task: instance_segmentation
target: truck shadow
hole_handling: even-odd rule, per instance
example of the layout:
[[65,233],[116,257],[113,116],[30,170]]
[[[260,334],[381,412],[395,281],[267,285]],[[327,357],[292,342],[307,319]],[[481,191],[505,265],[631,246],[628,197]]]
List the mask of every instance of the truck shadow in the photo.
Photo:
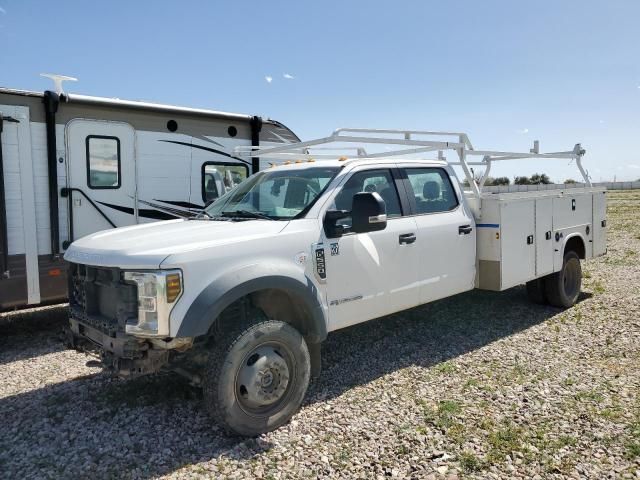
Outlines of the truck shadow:
[[0,313],[0,366],[8,363],[35,357],[63,350],[66,348],[61,340],[64,326],[68,323],[68,315],[67,304],[61,304],[33,309],[29,309],[13,312],[6,312]]
[[[40,388],[0,399],[0,468],[14,477],[53,477],[150,478],[167,474],[186,466],[207,462],[200,473],[216,476],[215,465],[232,459],[247,460],[273,447],[266,439],[242,439],[225,436],[208,417],[202,407],[199,391],[191,388],[183,379],[171,374],[122,381],[100,373]],[[332,333],[323,346],[323,373],[310,387],[305,406],[337,397],[355,386],[368,383],[387,374],[409,366],[431,367],[537,325],[559,313],[560,309],[544,306],[533,306],[527,300],[523,288],[500,292],[470,292],[406,312]],[[584,293],[579,301],[589,298]]]
[[[322,375],[311,386],[307,396],[307,404],[330,399],[359,384],[365,384],[389,373],[410,366],[428,368],[477,349],[541,323],[560,313],[561,309],[545,305],[533,305],[527,297],[523,286],[502,292],[474,291],[461,294],[394,315],[351,327],[331,334],[322,347]],[[578,303],[592,297],[591,293],[581,292]]]

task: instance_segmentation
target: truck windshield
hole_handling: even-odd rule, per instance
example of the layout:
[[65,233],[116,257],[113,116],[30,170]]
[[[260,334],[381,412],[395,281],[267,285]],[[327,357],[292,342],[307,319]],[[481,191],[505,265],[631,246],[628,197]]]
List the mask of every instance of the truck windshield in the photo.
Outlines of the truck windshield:
[[204,214],[211,218],[227,217],[236,218],[258,218],[278,220],[289,219],[300,217],[308,211],[339,170],[339,167],[312,167],[301,169],[288,169],[264,171],[252,176],[222,196],[204,210]]

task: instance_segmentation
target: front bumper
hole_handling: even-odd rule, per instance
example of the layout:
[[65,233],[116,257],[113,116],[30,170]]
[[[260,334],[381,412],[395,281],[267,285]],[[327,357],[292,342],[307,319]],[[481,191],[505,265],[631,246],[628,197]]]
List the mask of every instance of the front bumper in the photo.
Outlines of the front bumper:
[[145,340],[121,333],[111,336],[71,316],[67,337],[69,346],[82,351],[97,351],[101,358],[103,366],[119,376],[127,377],[144,375],[158,372],[169,364],[172,351],[152,348],[152,344]]
[[[71,263],[69,270],[69,303],[70,323],[68,331],[68,343],[73,349],[95,351],[101,356],[103,365],[121,376],[141,375],[158,372],[169,364],[176,354],[184,352],[192,346],[194,338],[168,338],[168,322],[158,322],[154,335],[139,333],[135,335],[127,332],[131,326],[140,326],[139,289],[145,287],[144,282],[131,281],[118,268],[98,267]],[[166,296],[166,284],[160,282],[160,296]],[[167,314],[162,318],[168,320],[168,310],[157,307],[156,311]],[[154,293],[158,293],[156,288],[154,284]]]

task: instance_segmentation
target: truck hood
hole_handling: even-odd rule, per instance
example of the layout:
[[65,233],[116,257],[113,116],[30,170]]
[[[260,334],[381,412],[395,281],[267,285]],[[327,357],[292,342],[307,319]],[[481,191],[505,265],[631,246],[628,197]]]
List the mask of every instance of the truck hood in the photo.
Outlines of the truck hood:
[[97,266],[149,269],[159,268],[162,261],[170,255],[206,248],[272,236],[282,231],[289,221],[248,220],[243,221],[179,220],[166,221],[106,230],[89,235],[73,242],[64,255],[66,261]]

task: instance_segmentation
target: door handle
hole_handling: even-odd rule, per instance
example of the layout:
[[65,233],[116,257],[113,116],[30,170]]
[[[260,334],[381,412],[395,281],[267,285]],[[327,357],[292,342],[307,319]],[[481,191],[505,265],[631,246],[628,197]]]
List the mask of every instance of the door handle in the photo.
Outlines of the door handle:
[[469,225],[462,225],[464,226],[459,226],[458,230],[459,234],[469,234],[472,232],[473,228]]
[[406,233],[408,234],[403,234],[399,235],[399,244],[411,244],[415,242],[416,241],[416,237],[415,233]]

